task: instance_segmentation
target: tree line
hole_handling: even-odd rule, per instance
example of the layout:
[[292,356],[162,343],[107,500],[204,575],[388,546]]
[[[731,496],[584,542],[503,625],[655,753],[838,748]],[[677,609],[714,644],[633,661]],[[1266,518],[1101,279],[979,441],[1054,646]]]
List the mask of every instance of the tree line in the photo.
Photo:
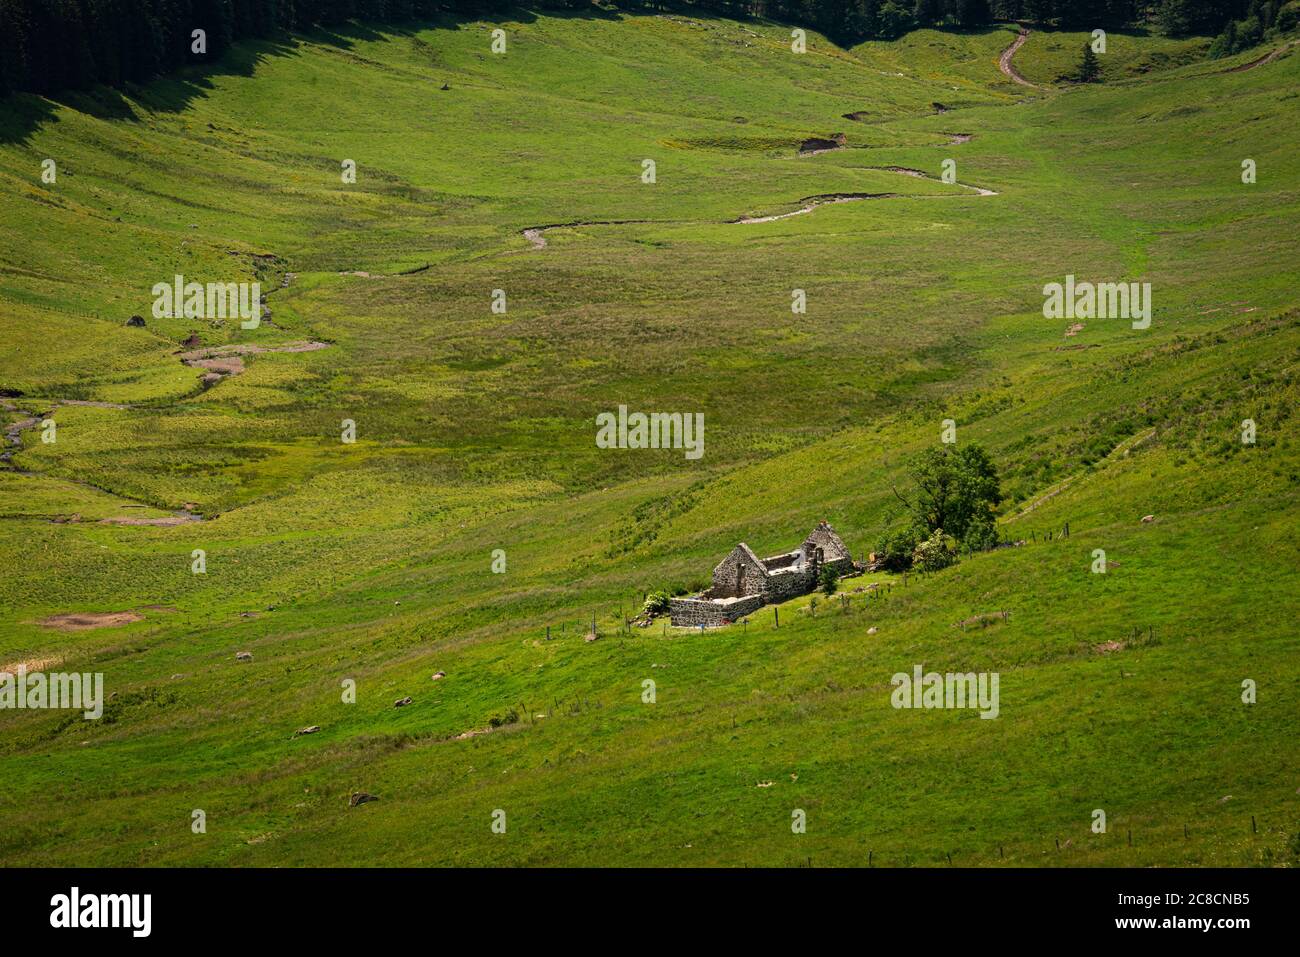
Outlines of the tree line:
[[[42,94],[103,84],[116,87],[141,82],[187,65],[215,61],[236,41],[341,25],[352,19],[376,23],[406,23],[449,13],[489,18],[510,8],[504,0],[0,0],[0,96],[17,90]],[[1281,0],[1053,0],[619,0],[625,8],[694,9],[741,18],[758,16],[810,27],[845,45],[872,38],[893,39],[917,27],[973,28],[997,20],[1022,20],[1076,29],[1117,28],[1148,19],[1170,34],[1217,34],[1232,22],[1247,21],[1241,36],[1254,36],[1254,23],[1272,26]],[[589,9],[592,0],[537,0],[535,7]],[[203,31],[201,44],[194,34]]]

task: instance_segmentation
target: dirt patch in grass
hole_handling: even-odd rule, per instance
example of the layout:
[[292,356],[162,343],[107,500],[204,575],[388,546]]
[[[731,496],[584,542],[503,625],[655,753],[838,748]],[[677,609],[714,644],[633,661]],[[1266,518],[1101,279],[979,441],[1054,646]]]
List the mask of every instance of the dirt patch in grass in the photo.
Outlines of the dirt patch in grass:
[[222,375],[234,375],[241,374],[245,368],[243,359],[238,356],[222,358],[196,359],[186,363],[193,367],[207,369]]
[[180,360],[187,366],[204,370],[201,381],[204,388],[209,388],[228,376],[242,374],[246,368],[242,356],[270,353],[298,353],[327,348],[329,343],[314,341],[298,341],[279,346],[266,346],[254,344],[234,344],[201,348],[179,353]]
[[143,620],[145,616],[133,611],[122,611],[118,612],[85,612],[67,613],[51,616],[41,620],[40,625],[60,631],[80,631],[106,627],[116,627]]
[[128,516],[120,516],[108,517],[100,520],[100,524],[124,526],[146,526],[169,527],[202,520],[200,516],[186,513],[176,515],[153,518],[140,518]]
[[0,672],[15,674],[21,668],[30,673],[47,671],[62,664],[65,659],[60,656],[35,658],[12,662],[0,666]]
[[296,353],[314,351],[328,347],[329,343],[314,341],[297,341],[278,346],[269,346],[254,344],[234,344],[202,348],[178,354],[181,361],[189,364],[197,361],[226,358],[254,354],[277,353]]

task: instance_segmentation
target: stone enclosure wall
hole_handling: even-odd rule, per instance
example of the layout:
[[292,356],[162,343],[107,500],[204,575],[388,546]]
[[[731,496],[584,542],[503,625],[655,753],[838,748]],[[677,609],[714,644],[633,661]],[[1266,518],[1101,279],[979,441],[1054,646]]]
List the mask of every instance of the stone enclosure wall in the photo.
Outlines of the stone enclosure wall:
[[810,563],[800,570],[781,572],[771,575],[767,580],[766,600],[771,603],[779,603],[810,592],[816,587],[817,565]]
[[722,603],[700,598],[675,598],[670,601],[670,618],[674,626],[696,627],[700,625],[715,626],[734,621],[753,613],[765,604],[764,595],[750,595],[733,601]]

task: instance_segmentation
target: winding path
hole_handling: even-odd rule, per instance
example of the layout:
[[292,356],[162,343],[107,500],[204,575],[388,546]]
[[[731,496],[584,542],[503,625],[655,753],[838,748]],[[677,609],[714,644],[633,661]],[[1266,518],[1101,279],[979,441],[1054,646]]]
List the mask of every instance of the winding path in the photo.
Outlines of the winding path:
[[1296,45],[1300,44],[1300,40],[1294,40],[1252,61],[1231,68],[1220,72],[1229,73],[1243,72],[1272,62]]
[[1015,68],[1012,63],[1012,59],[1017,50],[1027,41],[1030,31],[1026,28],[1022,27],[1013,43],[1004,50],[999,57],[998,64],[1000,71],[1015,82],[1033,89],[1038,89],[1036,85],[1026,80]]
[[[809,213],[821,206],[863,200],[902,199],[947,199],[962,195],[957,193],[922,195],[891,193],[855,193],[845,192],[810,196],[799,200],[800,207],[789,212],[759,216],[746,216],[726,221],[725,225],[745,225],[771,222]],[[533,249],[546,249],[547,243],[544,233],[551,229],[636,224],[651,224],[664,225],[680,221],[626,220],[608,221],[581,221],[530,227],[522,230],[522,234],[532,245]],[[863,167],[938,182],[943,180],[918,170],[895,166]],[[953,184],[981,196],[995,196],[996,191],[968,184],[957,183]],[[951,142],[965,142],[970,138],[968,134],[956,134]]]

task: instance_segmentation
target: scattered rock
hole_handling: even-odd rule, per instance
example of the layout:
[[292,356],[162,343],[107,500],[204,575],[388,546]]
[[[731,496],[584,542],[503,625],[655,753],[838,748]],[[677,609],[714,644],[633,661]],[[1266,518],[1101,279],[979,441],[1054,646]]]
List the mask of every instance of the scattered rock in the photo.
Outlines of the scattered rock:
[[359,792],[351,793],[349,801],[349,807],[356,807],[362,804],[379,800],[377,796],[372,795],[366,792]]
[[321,730],[319,726],[314,725],[296,730],[292,737],[297,738],[295,737],[306,735],[313,734]]
[[432,675],[432,680],[439,680],[445,677],[445,672],[439,671]]
[[868,629],[867,633],[869,636],[874,635],[878,633],[878,627],[873,626]]
[[588,642],[592,642],[598,639],[599,635],[593,632],[585,635],[584,641]]
[[138,315],[133,315],[126,321],[125,325],[129,327],[135,327],[142,328],[146,326],[144,318]]
[[245,651],[236,652],[235,659],[238,661],[252,661],[254,656],[250,653]]
[[1154,520],[1154,514],[1149,514],[1142,517],[1141,523],[1152,523]]
[[394,703],[394,708],[400,708],[412,703],[412,699],[409,695],[405,697],[400,699],[397,699]]

